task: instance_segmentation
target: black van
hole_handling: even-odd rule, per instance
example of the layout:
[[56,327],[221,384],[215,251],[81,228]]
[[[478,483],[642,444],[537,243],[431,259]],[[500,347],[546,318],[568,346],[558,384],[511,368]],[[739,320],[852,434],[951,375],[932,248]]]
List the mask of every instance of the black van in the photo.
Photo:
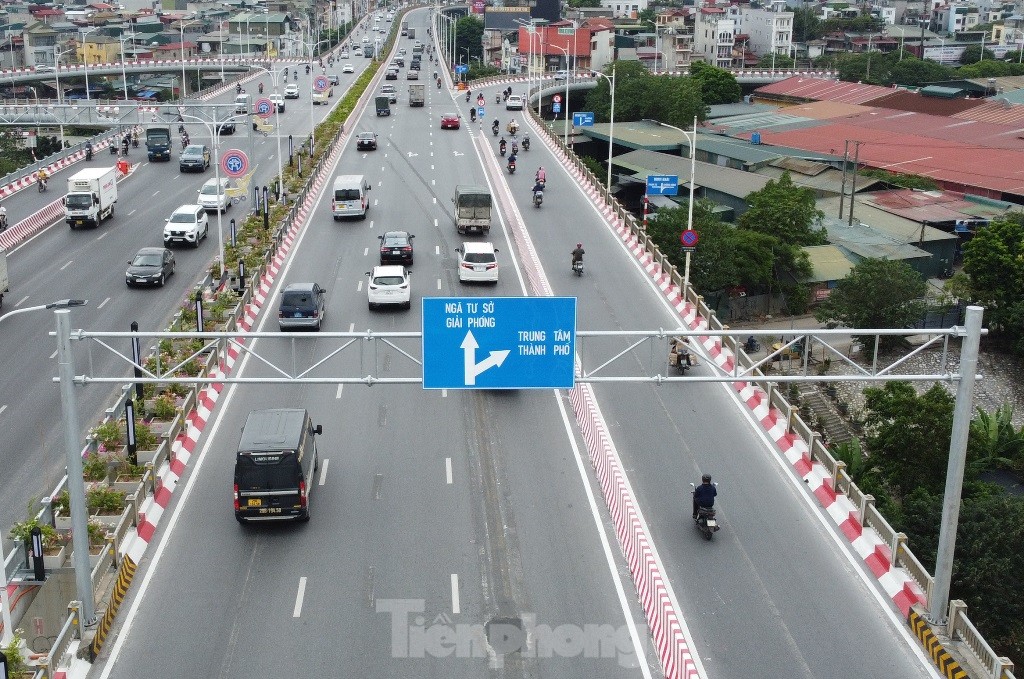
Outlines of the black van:
[[319,465],[315,436],[323,433],[320,425],[313,426],[309,415],[305,409],[269,409],[251,411],[243,427],[237,453],[234,474],[234,509],[236,519],[240,522],[271,520],[309,521],[309,496],[315,483],[314,475]]

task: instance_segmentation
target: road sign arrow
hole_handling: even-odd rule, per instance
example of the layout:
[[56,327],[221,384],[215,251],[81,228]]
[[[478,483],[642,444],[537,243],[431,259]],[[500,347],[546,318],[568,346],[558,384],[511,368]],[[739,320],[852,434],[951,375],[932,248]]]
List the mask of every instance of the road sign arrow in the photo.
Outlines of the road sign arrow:
[[460,157],[464,155],[464,153],[461,153],[457,151],[453,151],[455,157]]
[[510,353],[510,350],[490,351],[488,357],[476,364],[475,353],[479,346],[471,331],[468,331],[460,346],[464,352],[464,373],[466,386],[475,385],[475,378],[480,374],[493,367],[500,367]]

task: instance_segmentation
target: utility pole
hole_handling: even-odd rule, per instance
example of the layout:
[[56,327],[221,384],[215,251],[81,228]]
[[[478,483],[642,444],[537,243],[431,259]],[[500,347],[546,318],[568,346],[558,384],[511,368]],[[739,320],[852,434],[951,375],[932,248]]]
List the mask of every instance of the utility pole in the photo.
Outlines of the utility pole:
[[852,226],[854,214],[854,206],[856,187],[857,172],[859,157],[859,147],[861,143],[860,141],[854,141],[855,147],[855,153],[852,172],[851,189],[849,212],[849,218],[848,225]]
[[845,193],[849,155],[849,140],[846,140],[844,150],[844,159],[842,171],[841,192],[838,218],[841,220],[843,217],[844,209]]

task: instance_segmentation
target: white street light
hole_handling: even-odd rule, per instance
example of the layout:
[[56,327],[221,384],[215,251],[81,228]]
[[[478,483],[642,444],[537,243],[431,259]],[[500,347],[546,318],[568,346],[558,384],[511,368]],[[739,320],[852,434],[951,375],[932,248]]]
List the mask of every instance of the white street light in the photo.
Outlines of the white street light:
[[89,83],[88,66],[88,56],[86,46],[85,38],[88,34],[98,30],[99,27],[94,27],[82,32],[82,42],[81,44],[83,52],[83,60],[85,67],[86,100],[90,102],[91,98]]
[[565,113],[564,116],[564,125],[563,144],[567,149],[568,145],[568,139],[569,121],[568,117],[569,113],[569,98],[568,55],[568,48],[563,48],[558,45],[551,45],[564,53],[566,60],[566,70],[564,106]]
[[[94,617],[91,572],[88,556],[87,524],[88,518],[85,503],[84,481],[81,475],[81,464],[80,450],[77,443],[73,443],[78,434],[77,426],[72,430],[69,422],[65,420],[65,440],[69,444],[66,452],[69,459],[77,458],[79,473],[73,485],[71,473],[74,465],[69,463],[68,486],[71,510],[78,513],[72,514],[73,527],[72,538],[76,549],[74,562],[79,599],[83,601],[83,613],[89,622]],[[6,561],[1,540],[0,543],[0,613],[3,624],[3,634],[0,638],[0,645],[7,646],[13,636],[13,627],[7,590]],[[86,305],[88,300],[65,299],[53,303],[17,309],[0,316],[0,322],[12,316],[29,312],[52,309],[64,309]],[[76,540],[75,535],[80,532],[82,536]],[[88,608],[84,607],[88,601]]]
[[[179,114],[180,119],[188,119],[204,125],[207,129],[214,152],[214,158],[215,178],[218,189],[220,192],[220,174],[219,151],[221,132],[224,124],[239,119],[246,119],[248,114],[234,114],[223,120],[215,120],[211,122],[193,115]],[[218,205],[217,214],[218,240],[221,279],[225,274],[225,258],[222,222],[222,212]]]
[[610,197],[612,188],[612,157],[613,145],[614,123],[615,99],[615,65],[613,61],[611,76],[595,71],[596,75],[606,79],[610,82],[611,99],[610,116],[608,161],[607,178],[607,190]]
[[197,18],[186,22],[179,21],[180,41],[182,68],[182,78],[180,100],[184,101],[187,94],[184,45],[184,26],[201,22]]
[[[688,139],[690,146],[689,154],[690,156],[690,173],[687,230],[692,230],[693,226],[693,215],[695,180],[695,158],[697,117],[694,117],[693,130],[689,132],[677,127],[655,120],[646,120],[646,121],[681,132]],[[684,298],[688,287],[689,272],[691,257],[691,253],[688,248],[685,253],[684,278],[682,287]]]

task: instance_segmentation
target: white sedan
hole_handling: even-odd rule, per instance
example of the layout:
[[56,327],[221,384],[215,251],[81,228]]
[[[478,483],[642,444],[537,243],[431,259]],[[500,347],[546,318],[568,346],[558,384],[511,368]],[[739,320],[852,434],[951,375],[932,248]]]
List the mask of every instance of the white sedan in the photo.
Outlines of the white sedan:
[[354,67],[350,64],[344,64],[342,68],[342,73],[354,73]]

